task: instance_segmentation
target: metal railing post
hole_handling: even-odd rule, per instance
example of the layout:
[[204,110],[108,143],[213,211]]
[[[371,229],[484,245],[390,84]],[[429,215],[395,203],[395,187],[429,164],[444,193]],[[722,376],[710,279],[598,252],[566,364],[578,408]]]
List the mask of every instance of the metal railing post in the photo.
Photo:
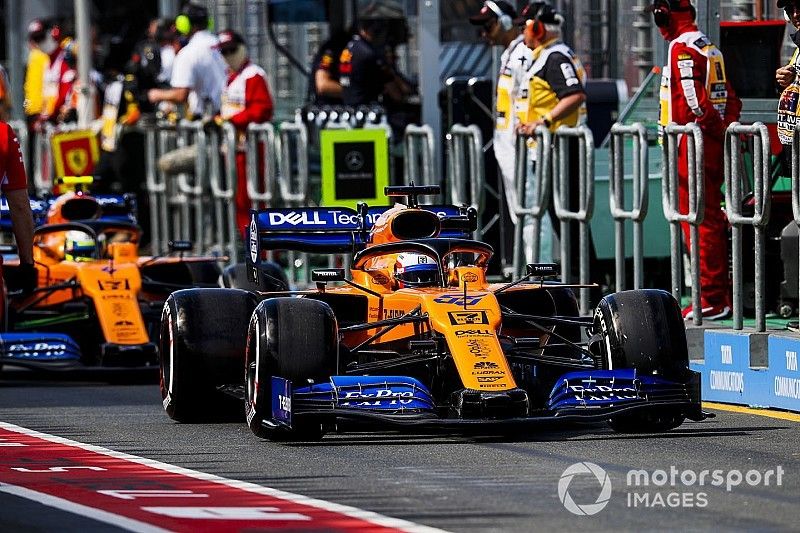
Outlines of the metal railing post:
[[43,195],[52,192],[53,182],[54,166],[51,142],[51,137],[54,132],[54,128],[50,123],[45,123],[43,127],[35,137],[34,151],[33,174],[32,172],[34,186],[38,195]]
[[[634,289],[643,288],[643,258],[644,254],[643,237],[643,225],[648,209],[649,196],[648,185],[648,156],[647,133],[643,124],[637,123],[627,126],[617,123],[611,127],[611,156],[609,160],[609,200],[610,212],[615,221],[615,255],[616,291],[625,290],[626,273],[625,268],[625,220],[631,220],[633,224],[633,237]],[[626,136],[632,136],[633,145],[632,208],[625,210],[624,193],[625,171],[624,158]]]
[[[561,224],[560,238],[561,242],[561,257],[562,279],[566,280],[571,277],[569,221],[576,221],[580,224],[579,241],[580,264],[579,275],[581,284],[589,284],[589,223],[592,217],[594,208],[594,142],[591,130],[586,125],[573,128],[562,126],[557,129],[554,135],[554,149],[553,160],[558,171],[554,173],[553,186],[553,200],[557,217]],[[571,137],[579,139],[579,171],[578,210],[574,211],[569,209],[570,188],[569,177],[569,155],[568,142]],[[589,311],[589,289],[580,289],[580,312],[585,316]]]
[[[515,279],[524,275],[526,260],[524,236],[525,217],[532,217],[532,262],[538,262],[540,255],[540,240],[541,218],[548,211],[552,184],[552,135],[546,127],[538,126],[533,136],[517,135],[515,178],[517,198],[513,211],[517,218],[514,235],[513,260],[513,270]],[[535,160],[531,156],[528,141],[535,138]],[[529,173],[532,161],[536,162],[534,171]],[[531,201],[527,201],[529,189]]]
[[[207,173],[209,152],[207,142],[207,136],[202,122],[183,120],[178,125],[178,133],[184,139],[184,143],[188,143],[193,139],[196,149],[194,172],[194,183],[189,183],[188,173],[178,173],[177,178],[180,205],[178,205],[181,215],[181,234],[184,238],[192,240],[195,252],[199,254],[204,247],[203,239],[205,234],[204,227],[202,199],[203,195],[203,182]],[[189,139],[191,134],[193,138]]]
[[[732,227],[733,287],[733,315],[734,329],[743,330],[743,320],[742,225],[750,225],[754,227],[755,241],[755,326],[757,332],[766,332],[765,287],[764,269],[766,228],[769,218],[771,204],[769,171],[770,159],[770,140],[768,128],[761,121],[748,126],[735,122],[726,129],[724,150],[725,180],[725,207],[728,220]],[[742,170],[739,155],[740,143],[739,138],[740,134],[752,135],[754,141],[753,168],[754,188],[753,186],[754,216],[743,216],[742,211]]]
[[224,171],[220,169],[219,146],[221,146],[218,131],[213,129],[209,133],[210,144],[212,148],[209,182],[215,206],[215,216],[217,244],[222,252],[228,256],[228,265],[235,264],[237,255],[237,239],[238,229],[236,225],[236,201],[237,174],[236,159],[237,133],[235,127],[229,122],[223,122],[222,127],[222,142],[225,146]]
[[404,182],[407,186],[413,181],[418,185],[437,185],[434,169],[434,136],[432,128],[428,125],[419,126],[408,124],[404,133],[405,158],[404,173]]
[[[662,147],[663,152],[662,165],[662,206],[665,217],[670,224],[671,248],[671,272],[672,294],[679,302],[681,295],[681,235],[680,222],[687,222],[690,226],[690,256],[692,283],[692,309],[702,309],[700,297],[699,226],[704,220],[704,203],[705,191],[703,133],[697,124],[691,123],[686,125],[669,124],[665,129]],[[687,174],[689,199],[688,214],[681,213],[679,207],[678,180],[678,151],[681,135],[687,135],[687,157],[688,163]],[[702,325],[702,313],[693,312],[693,321],[695,325]]]
[[[304,124],[299,122],[285,122],[280,125],[279,134],[276,140],[276,153],[279,154],[277,179],[282,203],[290,207],[300,207],[305,205],[308,200],[309,173],[308,168],[308,143],[307,130]],[[288,256],[293,281],[308,280],[308,254],[301,254],[298,261],[295,252],[289,251]],[[296,172],[293,168],[296,164]]]
[[[485,177],[483,159],[483,141],[481,131],[476,125],[464,126],[460,124],[455,124],[446,136],[447,150],[447,179],[449,186],[449,201],[454,204],[468,205],[476,209],[480,215],[484,210],[485,204]],[[477,234],[482,236],[498,219],[493,219],[484,227],[479,215],[478,220]]]
[[[247,130],[247,191],[253,208],[257,209],[263,205],[271,206],[273,199],[273,189],[277,172],[276,166],[275,141],[275,132],[272,123],[263,123],[259,124],[251,123]],[[263,181],[259,175],[259,162],[263,163]],[[262,142],[264,147],[262,156],[259,151]]]
[[152,128],[152,141],[148,141],[148,145],[152,142],[152,168],[148,167],[147,182],[147,187],[151,205],[151,227],[152,235],[151,239],[153,255],[160,255],[166,253],[168,249],[168,242],[170,234],[170,219],[168,211],[168,200],[167,175],[155,164],[159,157],[169,151],[169,135],[174,128],[172,124],[165,122],[159,122]]

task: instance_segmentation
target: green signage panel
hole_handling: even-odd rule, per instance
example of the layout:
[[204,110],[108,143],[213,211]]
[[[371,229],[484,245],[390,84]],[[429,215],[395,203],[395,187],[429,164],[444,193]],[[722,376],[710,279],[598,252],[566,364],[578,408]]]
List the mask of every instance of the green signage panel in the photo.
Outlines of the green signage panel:
[[383,193],[384,189],[389,183],[388,142],[385,129],[327,129],[320,132],[322,198],[321,206],[345,206],[355,208],[359,202],[366,202],[371,205],[387,205],[387,200]]

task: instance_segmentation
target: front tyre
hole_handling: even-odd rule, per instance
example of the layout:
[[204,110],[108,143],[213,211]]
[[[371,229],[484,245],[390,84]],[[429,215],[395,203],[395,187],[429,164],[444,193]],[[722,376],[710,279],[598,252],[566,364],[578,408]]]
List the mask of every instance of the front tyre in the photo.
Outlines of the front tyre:
[[337,373],[338,331],[336,319],[330,306],[324,302],[303,298],[273,298],[261,302],[253,313],[248,327],[245,363],[245,415],[251,431],[258,437],[273,440],[302,440],[317,439],[323,435],[320,421],[293,416],[292,430],[272,423],[272,396],[271,385],[273,376],[291,381],[294,389],[306,386],[311,382],[324,382]]
[[[601,358],[604,369],[635,368],[638,374],[657,376],[680,383],[686,383],[689,378],[689,364],[685,328],[678,302],[666,291],[651,289],[619,292],[605,297],[600,301],[595,311],[593,330],[601,335]],[[641,409],[640,410],[616,416],[609,421],[615,431],[628,433],[645,432],[662,432],[679,426],[685,419],[684,413],[668,408]]]

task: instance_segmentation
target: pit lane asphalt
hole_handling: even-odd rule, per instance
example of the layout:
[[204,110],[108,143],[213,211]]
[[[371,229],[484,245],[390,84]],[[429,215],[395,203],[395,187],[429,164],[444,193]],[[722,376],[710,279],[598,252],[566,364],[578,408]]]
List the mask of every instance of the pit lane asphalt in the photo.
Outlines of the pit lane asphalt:
[[[528,531],[555,528],[606,530],[675,529],[797,530],[800,517],[800,423],[753,415],[716,411],[717,417],[700,423],[688,422],[676,430],[662,435],[618,435],[599,425],[579,429],[555,428],[513,437],[470,435],[405,435],[363,432],[326,436],[320,443],[276,444],[256,439],[242,422],[207,425],[175,424],[163,413],[156,385],[117,385],[19,380],[0,376],[0,421],[180,466],[344,504],[452,531]],[[765,470],[783,467],[782,486],[742,486],[726,491],[724,487],[626,487],[626,473],[632,469],[695,470]],[[594,516],[575,516],[566,511],[558,496],[557,484],[567,466],[586,460],[607,470],[614,488],[607,507]],[[48,525],[59,524],[58,530],[108,531],[114,528],[0,494],[0,531],[53,530]],[[683,508],[628,506],[634,492],[658,502],[656,494],[689,493],[695,502],[700,491],[706,494],[707,506]],[[578,475],[569,486],[569,495],[579,504],[595,503],[601,487],[592,475]]]

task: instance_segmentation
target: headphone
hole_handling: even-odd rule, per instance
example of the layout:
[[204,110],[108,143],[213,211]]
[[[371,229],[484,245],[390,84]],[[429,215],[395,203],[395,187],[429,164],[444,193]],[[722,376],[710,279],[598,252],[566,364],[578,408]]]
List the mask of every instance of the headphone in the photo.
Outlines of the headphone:
[[508,31],[513,28],[513,21],[512,17],[504,13],[496,3],[492,0],[485,0],[484,5],[489,9],[497,16],[499,24],[504,31]]
[[672,0],[655,0],[652,9],[654,20],[657,27],[662,28],[666,27],[669,25],[673,11],[690,11],[695,20],[697,15],[695,6],[690,1],[689,8],[672,7]]
[[537,40],[541,40],[546,34],[546,29],[545,24],[540,21],[539,17],[547,4],[542,3],[538,8],[532,19],[531,28],[533,34],[533,38]]
[[175,18],[175,28],[177,32],[184,36],[189,34],[193,26],[192,19],[207,18],[207,28],[209,31],[213,31],[214,26],[212,18],[208,15],[206,10],[201,6],[196,6],[190,3],[185,6],[182,13]]

